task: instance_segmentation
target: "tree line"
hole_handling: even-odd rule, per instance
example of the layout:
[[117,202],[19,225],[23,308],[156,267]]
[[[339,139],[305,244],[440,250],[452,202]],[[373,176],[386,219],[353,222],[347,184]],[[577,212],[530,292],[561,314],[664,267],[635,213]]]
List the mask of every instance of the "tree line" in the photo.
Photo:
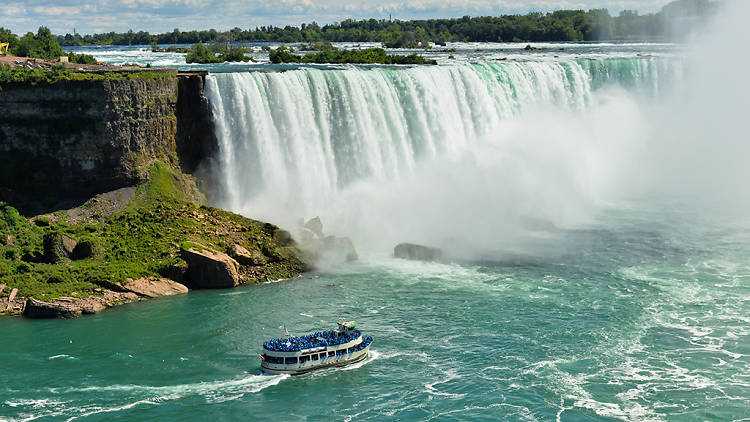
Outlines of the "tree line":
[[521,42],[627,40],[631,39],[648,40],[663,39],[669,35],[670,23],[675,20],[712,14],[718,3],[707,0],[677,0],[664,7],[660,12],[640,15],[637,11],[623,10],[616,16],[612,16],[607,9],[577,10],[563,10],[547,13],[534,12],[523,15],[511,15],[418,20],[396,20],[376,19],[356,20],[348,19],[341,22],[321,26],[315,22],[294,26],[262,26],[251,29],[234,28],[229,31],[221,32],[214,29],[198,31],[182,31],[175,29],[170,32],[154,34],[144,31],[120,33],[112,32],[88,35],[70,34],[56,36],[62,46],[95,45],[123,45],[186,44],[222,42],[272,42],[291,43],[328,41],[333,42],[381,42],[387,47],[414,47],[430,43],[441,44],[454,41],[475,42]]
[[60,46],[100,45],[132,45],[252,42],[310,43],[321,42],[380,42],[386,47],[426,47],[429,43],[440,44],[456,41],[481,42],[591,41],[636,39],[653,40],[666,38],[674,22],[693,24],[695,20],[710,15],[716,11],[719,3],[708,0],[675,0],[657,13],[640,15],[637,11],[624,10],[616,16],[611,16],[607,9],[577,10],[562,10],[549,13],[529,13],[525,15],[510,15],[448,19],[413,20],[409,21],[376,19],[358,20],[347,19],[341,22],[321,26],[314,22],[298,26],[265,26],[244,30],[238,27],[222,33],[213,29],[200,31],[181,31],[175,28],[172,32],[153,34],[144,31],[120,33],[112,32],[89,35],[69,34],[55,36],[47,27],[40,27],[36,34],[29,32],[21,37],[0,26],[0,42],[10,42],[10,54],[31,57],[55,58],[65,54]]

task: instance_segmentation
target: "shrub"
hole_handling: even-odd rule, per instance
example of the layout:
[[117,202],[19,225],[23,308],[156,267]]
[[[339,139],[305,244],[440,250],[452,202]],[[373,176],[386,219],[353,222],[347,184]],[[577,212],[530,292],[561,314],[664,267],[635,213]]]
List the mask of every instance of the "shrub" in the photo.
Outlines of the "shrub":
[[72,63],[85,64],[95,64],[97,61],[94,56],[82,53],[81,54],[77,54],[71,51],[72,52],[68,52],[68,61]]
[[14,261],[19,259],[21,255],[21,253],[20,249],[16,248],[6,248],[4,252],[4,256],[6,260]]
[[415,53],[408,55],[388,55],[385,50],[379,48],[373,48],[354,50],[340,50],[336,48],[332,48],[316,53],[309,53],[303,56],[299,56],[288,52],[284,46],[280,46],[277,50],[270,53],[269,57],[272,63],[308,63],[359,64],[437,64],[436,60],[429,60]]
[[193,45],[193,46],[186,56],[186,63],[199,63],[203,64],[212,63],[217,63],[224,62],[217,55],[203,44],[199,42],[198,44]]
[[11,227],[16,226],[18,221],[21,220],[21,216],[17,210],[9,205],[0,202],[0,217],[5,221],[7,225]]
[[63,248],[63,243],[62,234],[57,231],[52,231],[45,233],[43,239],[44,257],[47,262],[54,263],[60,262],[65,256]]
[[272,63],[301,63],[301,57],[297,55],[290,53],[289,49],[283,44],[275,49],[269,51],[269,58]]
[[245,62],[253,60],[244,54],[249,51],[245,48],[238,47],[234,48],[220,48],[217,46],[207,47],[201,43],[199,43],[194,45],[186,55],[186,62],[204,64],[228,62]]

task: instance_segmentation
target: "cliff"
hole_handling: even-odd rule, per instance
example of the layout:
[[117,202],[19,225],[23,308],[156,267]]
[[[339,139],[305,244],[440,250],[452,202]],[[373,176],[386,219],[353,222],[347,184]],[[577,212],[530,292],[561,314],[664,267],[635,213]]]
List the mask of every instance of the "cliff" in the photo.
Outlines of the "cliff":
[[197,169],[202,159],[210,156],[217,147],[207,103],[202,94],[202,75],[155,74],[150,78],[68,81],[45,85],[19,84],[4,84],[0,93],[0,201],[12,203],[24,213],[32,214],[80,204],[95,194],[137,184],[144,181],[146,164],[158,160],[190,174]]
[[[203,74],[163,74],[143,72],[137,76],[120,74],[95,80],[67,80],[45,84],[3,84],[0,93],[0,289],[0,314],[36,317],[73,317],[96,312],[119,303],[187,292],[188,288],[220,288],[295,276],[308,267],[290,235],[278,227],[201,204],[205,198],[196,186],[209,184],[207,164],[218,148],[209,103],[203,95]],[[198,174],[205,176],[196,183]]]

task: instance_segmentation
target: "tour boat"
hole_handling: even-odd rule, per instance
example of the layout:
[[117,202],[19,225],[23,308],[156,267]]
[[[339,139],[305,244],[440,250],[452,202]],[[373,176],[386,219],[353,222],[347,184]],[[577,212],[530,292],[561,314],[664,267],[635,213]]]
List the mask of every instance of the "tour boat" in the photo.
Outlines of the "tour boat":
[[356,328],[357,324],[351,321],[340,321],[336,330],[323,331],[296,337],[285,338],[266,341],[263,345],[263,350],[261,366],[263,372],[274,374],[284,374],[297,375],[320,369],[334,367],[343,367],[364,360],[368,355],[370,346],[373,341],[372,337],[365,336]]

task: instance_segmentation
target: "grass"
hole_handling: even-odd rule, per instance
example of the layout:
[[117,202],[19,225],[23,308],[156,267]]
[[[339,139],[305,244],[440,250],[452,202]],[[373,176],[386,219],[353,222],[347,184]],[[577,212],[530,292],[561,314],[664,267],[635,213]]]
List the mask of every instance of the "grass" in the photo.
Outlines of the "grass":
[[50,68],[38,68],[34,69],[18,66],[0,65],[0,86],[15,83],[20,83],[36,85],[43,84],[53,84],[64,81],[116,80],[160,79],[177,77],[174,74],[149,71],[123,72],[105,72],[101,73],[87,72],[82,72],[64,67],[64,65],[56,65]]
[[[180,248],[186,245],[200,244],[217,251],[225,251],[233,244],[260,251],[266,258],[268,265],[245,271],[245,282],[261,282],[266,280],[296,276],[304,267],[295,248],[282,246],[273,238],[279,228],[269,224],[253,220],[222,210],[197,204],[186,199],[192,194],[183,176],[159,161],[149,166],[149,181],[139,187],[135,196],[125,209],[108,216],[96,215],[84,221],[73,222],[64,211],[56,213],[54,219],[44,216],[29,220],[8,204],[0,204],[0,282],[8,285],[2,294],[7,296],[12,288],[19,288],[19,297],[32,297],[47,300],[62,296],[86,296],[97,294],[100,288],[116,290],[125,279],[149,276],[165,276],[173,265],[181,263]],[[44,252],[44,238],[58,233],[70,237],[80,242],[91,242],[94,250],[93,256],[76,260],[64,259],[56,264],[39,262]],[[50,224],[46,226],[33,224],[41,219]]]

